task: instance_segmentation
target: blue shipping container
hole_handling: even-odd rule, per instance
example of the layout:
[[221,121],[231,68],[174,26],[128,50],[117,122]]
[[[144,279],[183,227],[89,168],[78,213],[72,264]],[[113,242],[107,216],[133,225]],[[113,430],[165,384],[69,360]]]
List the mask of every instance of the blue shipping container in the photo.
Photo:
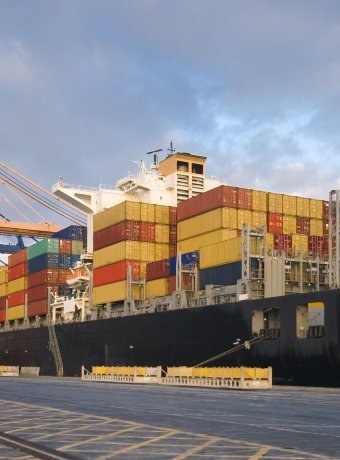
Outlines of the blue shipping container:
[[48,268],[59,268],[59,254],[51,253],[46,253],[29,260],[28,261],[28,274],[32,273]]
[[200,270],[199,273],[200,286],[199,289],[204,290],[205,286],[210,284],[217,285],[233,285],[237,283],[237,280],[241,278],[242,264],[239,260],[238,262],[231,263]]
[[65,228],[53,234],[53,238],[65,239],[72,240],[81,240],[85,243],[86,243],[87,233],[87,228],[84,226],[72,225],[70,226]]
[[[195,251],[187,253],[181,255],[181,260],[183,270],[184,269],[190,269],[199,264],[199,253],[198,251]],[[175,276],[176,274],[176,262],[177,258],[178,257],[174,256],[169,258],[169,276]]]

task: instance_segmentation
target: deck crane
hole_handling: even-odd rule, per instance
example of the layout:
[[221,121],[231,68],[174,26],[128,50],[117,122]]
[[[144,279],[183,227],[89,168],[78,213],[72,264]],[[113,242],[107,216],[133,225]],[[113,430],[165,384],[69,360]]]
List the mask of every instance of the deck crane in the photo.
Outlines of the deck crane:
[[[66,202],[39,186],[23,175],[1,162],[0,163],[0,182],[5,185],[12,191],[18,191],[48,209],[77,225],[86,225],[86,221],[87,213]],[[22,236],[33,238],[40,237],[47,237],[61,229],[61,227],[50,223],[44,222],[39,224],[24,222],[11,221],[1,213],[0,216],[3,220],[0,219],[0,234],[5,235],[15,235],[17,239],[17,244],[10,245],[0,244],[0,253],[13,253],[25,246]]]

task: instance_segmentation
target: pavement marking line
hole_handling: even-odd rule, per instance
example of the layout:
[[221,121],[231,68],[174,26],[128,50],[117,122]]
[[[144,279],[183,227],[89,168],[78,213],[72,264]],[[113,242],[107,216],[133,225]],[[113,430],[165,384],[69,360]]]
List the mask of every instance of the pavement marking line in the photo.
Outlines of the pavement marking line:
[[[54,432],[43,435],[33,438],[32,439],[34,442],[43,440],[58,435],[68,434],[74,432],[79,432],[80,429],[85,427],[79,427],[79,424],[77,427],[70,429],[66,429],[59,431],[54,431]],[[106,425],[111,423],[111,421],[110,420],[106,420],[104,421],[96,422],[96,427]],[[61,423],[66,424],[63,422],[59,422],[57,423]],[[75,422],[78,419],[74,419]],[[91,425],[90,428],[92,427]]]
[[136,426],[129,427],[124,429],[118,430],[105,435],[97,436],[91,439],[87,439],[86,441],[81,441],[64,446],[61,447],[56,450],[61,451],[69,450],[75,447],[87,444],[91,444],[96,441],[101,441],[105,438],[114,436],[126,432],[133,431],[145,426],[144,424],[136,424]]
[[[52,420],[47,420],[45,423],[41,423],[37,425],[29,425],[29,427],[23,427],[7,431],[5,432],[10,434],[26,430],[27,428],[32,429],[42,428],[47,426],[51,427]],[[65,424],[65,420],[62,420],[58,422],[53,421],[53,427],[54,427],[59,424]],[[75,418],[73,419],[69,419],[68,418],[67,423],[72,422],[78,422],[80,418]],[[22,422],[27,423],[27,419],[23,419]],[[85,415],[84,418],[86,417]],[[30,420],[29,418],[28,421]]]
[[112,458],[120,454],[129,452],[133,450],[135,450],[146,445],[149,445],[158,441],[162,439],[165,439],[171,436],[176,433],[178,433],[178,430],[173,430],[159,436],[151,438],[149,440],[126,447],[108,455],[105,455],[97,458],[97,460],[104,460]]
[[268,447],[261,447],[255,454],[248,458],[250,459],[247,460],[257,460],[264,456],[269,450],[272,450]]
[[209,446],[219,440],[221,438],[213,437],[212,437],[205,442],[199,445],[198,445],[178,456],[174,457],[174,460],[182,460],[192,455]]

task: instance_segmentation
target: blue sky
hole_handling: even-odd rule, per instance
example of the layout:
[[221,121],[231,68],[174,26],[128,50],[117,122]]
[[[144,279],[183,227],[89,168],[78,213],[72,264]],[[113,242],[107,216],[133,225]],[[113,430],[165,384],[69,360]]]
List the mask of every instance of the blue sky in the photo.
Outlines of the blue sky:
[[61,175],[66,183],[84,185],[115,184],[118,179],[136,168],[133,160],[148,159],[145,152],[158,148],[167,149],[172,139],[176,150],[206,155],[208,175],[214,175],[225,183],[270,191],[327,199],[329,190],[340,187],[340,46],[340,3],[335,0],[275,0],[110,0],[0,0],[0,134],[1,160],[49,190]]

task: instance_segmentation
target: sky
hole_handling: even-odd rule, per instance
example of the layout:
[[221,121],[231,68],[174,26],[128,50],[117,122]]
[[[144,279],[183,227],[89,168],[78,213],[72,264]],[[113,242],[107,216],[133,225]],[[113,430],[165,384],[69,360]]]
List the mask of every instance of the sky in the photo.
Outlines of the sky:
[[340,188],[340,3],[336,0],[104,0],[0,0],[0,143],[1,161],[50,191],[61,175],[65,183],[90,186],[115,183],[129,172],[137,173],[135,161],[152,159],[145,152],[161,148],[160,159],[166,156],[171,140],[176,150],[207,156],[207,177],[216,176],[222,183],[268,191],[327,199],[330,190]]

